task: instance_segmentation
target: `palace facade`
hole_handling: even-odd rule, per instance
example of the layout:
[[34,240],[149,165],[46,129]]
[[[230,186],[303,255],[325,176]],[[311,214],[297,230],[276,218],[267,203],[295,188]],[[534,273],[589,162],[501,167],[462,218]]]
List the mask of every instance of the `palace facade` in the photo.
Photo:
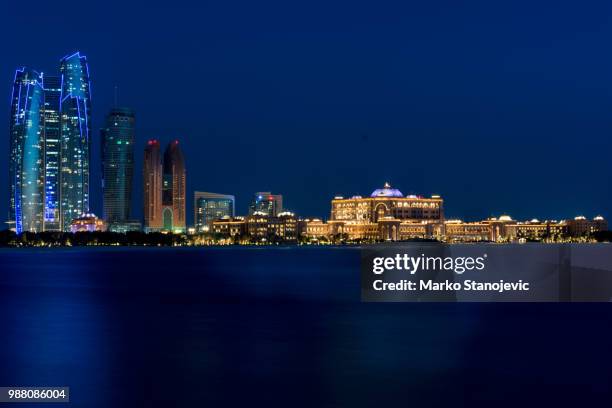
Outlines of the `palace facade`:
[[348,198],[337,196],[331,202],[330,220],[326,223],[319,219],[311,219],[301,220],[300,234],[308,239],[319,239],[326,240],[338,238],[354,241],[395,241],[419,239],[433,239],[445,242],[476,242],[480,241],[499,242],[514,242],[532,240],[557,240],[586,237],[590,234],[608,229],[607,221],[600,215],[591,220],[581,216],[570,220],[552,221],[540,221],[536,219],[520,223],[507,215],[475,222],[445,219],[443,198],[435,195],[428,198],[414,195],[405,196],[398,190],[386,183],[383,188],[374,190],[369,197],[355,196]]

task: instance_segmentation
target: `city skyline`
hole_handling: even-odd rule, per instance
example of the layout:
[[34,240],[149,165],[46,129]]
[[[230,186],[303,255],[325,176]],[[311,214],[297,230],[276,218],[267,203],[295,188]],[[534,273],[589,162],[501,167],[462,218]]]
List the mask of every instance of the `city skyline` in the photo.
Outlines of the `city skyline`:
[[[16,69],[11,100],[9,178],[15,181],[9,184],[9,225],[17,231],[69,230],[72,219],[91,216],[89,199],[91,155],[91,81],[86,57],[78,51],[61,59],[59,76],[49,76],[46,83],[44,74],[25,67]],[[158,140],[152,138],[145,146],[145,160],[143,164],[143,219],[145,231],[167,230],[177,232],[186,232],[189,225],[199,232],[208,229],[214,219],[208,212],[213,211],[230,218],[235,217],[235,196],[194,192],[193,223],[187,223],[187,197],[185,160],[177,139],[169,142],[162,157]],[[100,131],[103,202],[103,220],[110,225],[115,224],[118,232],[136,229],[141,222],[130,219],[133,188],[135,129],[135,112],[129,108],[115,106],[107,113],[105,126]],[[283,195],[260,190],[254,194],[248,209],[249,216],[264,215],[275,217],[283,211]],[[373,191],[372,197],[403,197],[402,193],[385,182],[384,188]],[[214,209],[223,200],[231,200],[231,211]],[[437,217],[445,220],[441,204]],[[334,222],[335,212],[333,208],[329,219]],[[208,200],[198,203],[198,195]],[[350,200],[362,200],[358,194]],[[433,195],[432,200],[438,200],[440,195]],[[345,200],[341,195],[334,199]],[[314,215],[323,219],[327,216]]]
[[[96,230],[123,232],[140,230],[141,223],[130,219],[133,176],[135,133],[135,114],[132,109],[113,107],[107,115],[105,127],[100,130],[104,218],[100,219],[89,212],[89,196],[91,156],[91,83],[86,57],[77,52],[61,59],[60,78],[52,77],[47,88],[44,83],[44,74],[24,67],[16,70],[11,99],[10,149],[8,172],[12,182],[9,186],[9,223],[19,234],[23,231],[39,232],[58,230],[53,227],[46,228],[45,220],[55,212],[57,177],[59,173],[60,225],[63,231]],[[327,217],[303,218],[283,209],[283,195],[265,191],[254,192],[246,217],[236,215],[234,195],[194,191],[193,231],[219,234],[239,239],[245,234],[266,241],[276,236],[295,241],[304,233],[315,240],[321,232],[326,238],[345,235],[353,239],[396,240],[417,238],[451,240],[510,240],[528,237],[569,236],[580,237],[607,229],[607,221],[600,214],[591,221],[582,216],[571,219],[517,222],[507,214],[477,222],[449,219],[445,216],[442,196],[435,194],[428,198],[413,194],[406,195],[386,182],[382,188],[375,189],[367,199],[359,195],[334,197],[328,223],[322,222]],[[145,145],[142,171],[144,232],[170,231],[177,233],[188,233],[186,205],[186,162],[178,140],[172,140],[167,144],[162,157],[159,140],[151,139]],[[50,225],[56,225],[57,219],[49,217]]]
[[[65,230],[70,230],[69,224],[72,219],[89,215],[89,174],[92,161],[90,149],[91,139],[89,123],[91,114],[90,79],[86,57],[78,51],[60,60],[60,77],[47,76],[24,66],[16,70],[12,93],[10,138],[11,152],[9,163],[9,173],[17,182],[10,185],[10,197],[21,197],[17,200],[10,199],[9,221],[13,213],[18,222],[9,223],[19,230],[42,231],[44,225],[50,225],[45,230],[55,230],[58,181],[64,187],[76,175],[79,180],[75,183],[83,186],[75,197],[63,200],[79,203],[81,211],[77,217],[75,210],[68,210],[68,215],[62,214],[61,219],[69,220]],[[185,232],[188,226],[194,226],[197,231],[202,231],[201,227],[210,223],[213,218],[203,223],[198,217],[197,194],[215,194],[195,192],[193,223],[187,223],[185,172],[184,158],[177,139],[169,142],[162,157],[157,139],[147,141],[143,166],[144,200],[143,218],[145,230],[154,231],[162,229]],[[109,223],[130,222],[133,176],[135,132],[134,120],[135,114],[133,109],[113,107],[106,116],[106,126],[100,129],[103,205],[103,219]],[[283,195],[267,192],[255,192],[248,208],[249,215],[264,213],[272,217],[283,211]],[[57,155],[66,150],[76,152],[74,157],[66,157],[67,167],[76,169],[63,176],[59,170]],[[159,172],[159,192],[147,193],[151,171]],[[146,212],[156,212],[151,205],[160,194],[161,216],[153,215],[151,225]],[[159,162],[160,171],[151,170],[151,165],[146,163],[147,154],[151,155],[151,148],[158,150],[150,159]],[[384,188],[376,190],[373,194],[394,191],[398,197],[404,196],[386,182]],[[235,217],[235,197],[226,195],[231,201],[232,211],[223,216]],[[23,171],[16,171],[14,162],[22,161]],[[23,147],[15,146],[15,140],[22,140]],[[18,182],[23,177],[24,183]]]
[[[611,168],[600,154],[611,150],[612,119],[612,58],[601,51],[612,30],[604,18],[611,5],[594,2],[597,14],[560,4],[551,19],[549,7],[516,2],[497,13],[485,13],[496,5],[447,4],[443,6],[386,4],[392,9],[382,15],[360,4],[324,5],[315,1],[308,10],[285,14],[290,5],[279,7],[242,4],[238,15],[227,4],[199,5],[186,18],[182,13],[123,5],[122,18],[95,4],[61,11],[42,3],[27,18],[13,4],[8,5],[11,18],[0,30],[8,39],[20,32],[20,41],[2,43],[4,65],[0,69],[7,101],[16,66],[30,66],[48,74],[57,71],[57,58],[79,49],[88,56],[93,84],[91,212],[103,215],[102,201],[99,131],[117,93],[118,105],[132,107],[138,116],[135,145],[143,146],[149,138],[158,138],[164,146],[170,139],[182,140],[189,169],[187,211],[188,224],[192,222],[192,190],[216,191],[236,195],[238,213],[246,213],[253,191],[282,192],[286,207],[306,216],[324,216],[328,211],[327,200],[336,195],[365,194],[386,179],[403,188],[403,193],[443,194],[452,217],[476,219],[507,212],[518,218],[562,218],[575,213],[610,215],[612,208]],[[75,30],[73,23],[89,12],[101,16]],[[0,195],[2,222],[8,212],[8,187]],[[162,27],[157,31],[133,29],[146,20]],[[5,114],[0,116],[0,128],[8,130],[9,106],[5,104]],[[133,203],[142,202],[142,186],[135,182]],[[142,168],[142,150],[135,150],[135,170]],[[53,34],[53,41],[41,42],[38,30]],[[140,205],[132,205],[134,219],[142,219]],[[8,142],[3,143],[0,154],[8,158]],[[37,30],[23,30],[24,25],[36,23]],[[8,186],[6,170],[0,180]],[[495,16],[493,20],[481,19],[482,15]],[[196,24],[196,14],[206,22]]]

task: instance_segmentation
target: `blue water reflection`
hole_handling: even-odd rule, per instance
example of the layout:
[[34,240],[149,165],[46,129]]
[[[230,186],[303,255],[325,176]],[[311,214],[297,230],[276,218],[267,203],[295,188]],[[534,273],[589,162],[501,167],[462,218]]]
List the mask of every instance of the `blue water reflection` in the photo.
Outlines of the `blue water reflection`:
[[381,304],[360,302],[359,267],[360,252],[355,248],[184,248],[174,249],[110,248],[0,251],[0,322],[1,328],[0,385],[70,385],[73,407],[121,407],[262,406],[319,407],[477,404],[501,397],[510,405],[526,401],[579,401],[582,395],[608,396],[612,378],[610,353],[606,351],[612,343],[611,312],[609,305],[517,304]]

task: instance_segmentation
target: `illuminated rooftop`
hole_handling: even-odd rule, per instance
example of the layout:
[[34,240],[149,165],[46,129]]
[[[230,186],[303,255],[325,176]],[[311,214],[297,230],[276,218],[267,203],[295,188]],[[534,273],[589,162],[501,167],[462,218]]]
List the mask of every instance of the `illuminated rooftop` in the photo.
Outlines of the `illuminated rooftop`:
[[374,190],[372,194],[371,193],[371,197],[403,197],[403,194],[397,189],[392,188],[389,182],[385,183],[383,188]]

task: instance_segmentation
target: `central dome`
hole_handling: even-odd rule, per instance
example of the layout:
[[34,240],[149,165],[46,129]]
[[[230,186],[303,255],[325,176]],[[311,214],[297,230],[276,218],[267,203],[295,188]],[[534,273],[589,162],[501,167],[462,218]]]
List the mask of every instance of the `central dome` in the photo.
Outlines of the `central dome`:
[[392,188],[390,184],[386,182],[383,188],[374,190],[372,194],[371,193],[371,197],[403,197],[403,194],[397,189]]

